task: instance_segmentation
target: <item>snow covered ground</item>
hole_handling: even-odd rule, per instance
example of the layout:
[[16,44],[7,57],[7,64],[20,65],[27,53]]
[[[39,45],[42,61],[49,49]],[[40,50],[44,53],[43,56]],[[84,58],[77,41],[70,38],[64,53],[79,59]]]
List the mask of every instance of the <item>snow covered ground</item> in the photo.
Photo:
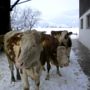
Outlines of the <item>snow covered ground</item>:
[[[50,72],[50,80],[45,80],[46,73],[47,72],[43,71],[41,77],[40,90],[87,90],[88,86],[87,87],[88,83],[88,79],[87,77],[83,72],[80,66],[77,61],[77,57],[78,58],[75,54],[73,50],[71,52],[70,61],[71,61],[69,66],[64,68],[60,69],[62,75],[61,77],[56,74],[56,67],[54,66],[52,66],[52,68]],[[0,57],[0,90],[22,90],[22,85],[21,81],[17,81],[16,83],[11,84],[10,81],[10,70],[9,70],[6,56],[3,54],[1,54]],[[34,88],[34,84],[33,80],[30,79],[30,90],[35,90]]]

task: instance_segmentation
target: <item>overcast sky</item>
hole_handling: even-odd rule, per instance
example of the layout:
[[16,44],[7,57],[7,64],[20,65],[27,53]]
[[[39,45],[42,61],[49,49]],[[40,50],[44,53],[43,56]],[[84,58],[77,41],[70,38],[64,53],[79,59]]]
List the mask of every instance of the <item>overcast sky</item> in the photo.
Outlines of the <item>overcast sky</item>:
[[[78,14],[79,6],[79,0],[30,0],[32,1],[22,4],[18,5],[23,8],[30,7],[34,9],[35,9],[39,10],[42,14],[41,18],[47,23],[54,24],[58,26],[61,25],[63,26],[64,25],[68,26],[66,25],[73,26],[78,26],[78,21],[79,17],[78,19],[79,15],[78,16],[79,12]],[[13,1],[15,0],[10,0]],[[25,0],[20,0],[23,1]]]

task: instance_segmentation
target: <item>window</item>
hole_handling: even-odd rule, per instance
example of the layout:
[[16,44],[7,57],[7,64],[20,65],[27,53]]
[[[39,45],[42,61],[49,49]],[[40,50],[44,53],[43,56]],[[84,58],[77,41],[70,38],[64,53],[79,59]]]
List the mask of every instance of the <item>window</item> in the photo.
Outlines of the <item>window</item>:
[[90,29],[90,14],[88,14],[87,17],[87,29]]
[[80,28],[83,29],[83,19],[81,19],[80,24]]

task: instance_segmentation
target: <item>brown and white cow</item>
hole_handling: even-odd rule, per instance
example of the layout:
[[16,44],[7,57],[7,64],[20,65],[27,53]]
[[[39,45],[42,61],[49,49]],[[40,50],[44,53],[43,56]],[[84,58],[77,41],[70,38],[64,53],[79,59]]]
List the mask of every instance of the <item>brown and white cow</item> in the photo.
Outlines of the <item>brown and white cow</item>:
[[18,54],[18,49],[14,47],[17,46],[18,48],[19,44],[20,39],[21,41],[22,33],[18,31],[11,31],[7,33],[2,37],[4,37],[3,44],[4,42],[4,47],[3,47],[6,55],[8,59],[9,66],[11,73],[11,82],[15,82],[16,80],[15,81],[14,70],[14,65],[16,68],[17,73],[16,71],[17,74],[16,76],[17,78],[17,80],[21,80],[21,79],[20,75],[19,70],[16,66],[15,63],[15,59]]
[[9,63],[11,71],[11,75],[13,76],[12,81],[14,77],[13,72],[13,67],[14,63],[15,65],[20,71],[22,82],[23,82],[24,90],[29,90],[29,86],[28,77],[29,76],[34,80],[35,80],[36,87],[35,90],[39,90],[40,79],[40,75],[42,67],[40,61],[40,56],[41,52],[43,49],[43,48],[40,41],[41,35],[40,33],[34,30],[30,31],[21,32],[15,31],[11,31],[6,34],[5,33],[4,40],[4,47],[6,54],[8,58]]
[[47,72],[48,70],[47,74],[46,79],[49,79],[49,72],[51,67],[50,63],[52,62],[56,67],[57,69],[57,73],[61,76],[59,69],[59,67],[68,66],[69,64],[69,62],[67,54],[67,50],[65,46],[59,46],[59,41],[54,37],[50,35],[44,34],[43,34],[41,38],[41,41],[44,41],[42,43],[43,47],[43,51],[41,53],[40,60],[42,64],[42,65],[46,65],[44,64],[47,63]]
[[67,52],[68,58],[70,57],[70,53],[72,45],[72,42],[70,36],[72,33],[73,32],[69,32],[66,30],[62,31],[51,31],[51,35],[58,39],[60,47],[61,46],[65,46],[67,48]]

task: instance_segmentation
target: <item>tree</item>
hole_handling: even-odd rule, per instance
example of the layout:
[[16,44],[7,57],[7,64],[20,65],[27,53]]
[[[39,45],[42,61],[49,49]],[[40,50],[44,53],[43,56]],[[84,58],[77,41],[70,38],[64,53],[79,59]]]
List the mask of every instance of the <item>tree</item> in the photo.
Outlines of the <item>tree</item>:
[[10,5],[10,1],[12,0],[0,0],[0,34],[4,34],[11,30],[11,26],[10,23],[11,25],[10,20],[10,12],[14,10],[12,9],[18,4],[24,3],[32,0],[27,0],[20,2],[19,1],[21,0],[16,0],[13,5]]
[[16,0],[14,4],[12,5],[10,5],[10,1],[12,0],[0,0],[0,35],[2,35],[6,33],[11,30],[11,26],[10,15],[11,12],[16,5],[22,3],[29,1],[31,0],[27,0],[19,3],[20,0]]
[[23,11],[21,16],[20,19],[22,25],[20,25],[24,28],[29,28],[30,30],[37,24],[40,19],[39,16],[40,16],[40,12],[36,10],[32,10],[31,8],[26,8],[28,9],[24,9],[24,11]]
[[[27,28],[31,30],[34,26],[36,26],[38,22],[40,19],[40,15],[41,13],[40,12],[36,10],[32,10],[31,8],[26,8],[28,9],[21,10],[14,9],[14,11],[11,15],[11,23],[12,27],[17,29],[18,28],[23,29],[27,29]],[[22,14],[20,15],[21,14],[18,15],[19,10],[20,11],[22,11],[20,13]]]
[[11,13],[10,15],[11,17],[11,28],[13,29],[17,29],[18,28],[16,24],[18,20],[19,14],[19,10],[15,7]]

